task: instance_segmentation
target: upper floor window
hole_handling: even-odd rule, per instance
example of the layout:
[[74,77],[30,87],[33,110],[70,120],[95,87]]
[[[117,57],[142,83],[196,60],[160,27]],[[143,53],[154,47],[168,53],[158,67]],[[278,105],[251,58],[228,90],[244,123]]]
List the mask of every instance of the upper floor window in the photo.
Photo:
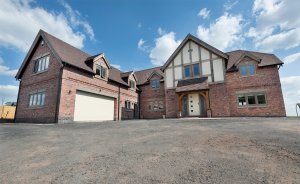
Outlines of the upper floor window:
[[131,109],[131,102],[127,100],[125,102],[125,109]]
[[194,64],[192,65],[193,69],[193,73],[194,77],[196,76],[200,76],[199,64]]
[[40,58],[35,61],[34,69],[34,73],[36,73],[44,71],[48,69],[49,63],[49,56],[50,55],[46,56]]
[[129,83],[131,89],[135,89],[135,82],[132,80],[130,80]]
[[238,105],[241,106],[245,106],[250,105],[248,106],[255,105],[265,105],[266,103],[266,97],[265,93],[261,92],[263,93],[254,93],[244,94],[240,94],[238,97]]
[[186,78],[191,77],[190,65],[186,66],[184,68],[184,75]]
[[98,64],[96,64],[96,75],[99,75],[101,78],[105,79],[107,74],[105,73],[107,73],[107,69],[102,66]]
[[244,65],[239,67],[240,75],[242,76],[246,76],[255,75],[255,66],[254,64],[250,64],[248,65]]
[[150,84],[151,82],[151,87],[155,89],[161,88],[160,87],[160,80],[158,79],[155,79],[151,80]]
[[196,77],[200,76],[200,68],[199,64],[191,64],[193,65],[188,65],[184,67],[184,77],[187,78],[192,77]]
[[40,92],[31,93],[29,96],[29,107],[39,107],[44,106],[45,102],[45,91],[38,91]]

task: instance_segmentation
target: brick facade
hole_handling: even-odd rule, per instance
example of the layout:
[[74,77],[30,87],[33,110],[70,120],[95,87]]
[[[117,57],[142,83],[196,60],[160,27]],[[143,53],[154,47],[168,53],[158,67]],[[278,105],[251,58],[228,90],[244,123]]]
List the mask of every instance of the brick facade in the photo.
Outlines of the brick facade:
[[[138,87],[141,91],[140,98],[140,108],[141,118],[149,119],[158,118],[163,118],[163,114],[164,116],[166,114],[165,94],[164,81],[163,83],[161,80],[159,89],[156,89],[152,88],[150,82],[147,83]],[[163,110],[153,110],[148,106],[151,106],[151,102],[152,103],[158,101],[162,101],[163,105]],[[153,79],[157,79],[159,80],[162,78],[154,74],[154,76],[149,80]]]
[[[29,61],[25,69],[20,83],[19,92],[15,122],[34,122],[38,123],[40,122],[47,123],[51,123],[55,122],[56,114],[58,87],[60,81],[60,77],[61,65],[59,62],[50,50],[48,46],[45,44],[42,45],[41,40],[39,40],[34,52],[32,56],[29,57]],[[45,101],[45,105],[42,107],[29,108],[29,95],[30,93],[40,89],[44,89],[46,94]],[[34,74],[33,71],[35,62],[33,61],[42,55],[47,53],[51,54],[50,55],[49,62],[49,66],[48,70],[40,73]]]
[[[230,110],[230,116],[277,116],[281,117],[286,116],[281,86],[278,70],[277,66],[273,66],[259,67],[258,68],[256,64],[256,74],[252,76],[242,77],[239,72],[231,72],[226,74],[226,84],[229,104]],[[267,104],[264,106],[242,107],[238,107],[238,102],[237,93],[257,92],[266,92],[266,98]]]
[[[76,94],[76,90],[82,90],[95,93],[106,96],[110,97],[115,98],[115,102],[114,119],[117,120],[119,115],[120,119],[133,119],[133,110],[125,110],[125,100],[129,100],[133,103],[137,103],[137,92],[116,83],[101,79],[97,78],[92,75],[77,69],[70,67],[64,67],[62,78],[61,96],[60,100],[59,117],[59,122],[68,122],[73,120],[74,116],[75,98]],[[118,112],[118,100],[119,86],[120,88],[120,106]]]
[[[114,100],[114,120],[122,120],[138,118],[144,118],[148,119],[157,118],[175,118],[180,117],[179,100],[181,92],[175,90],[179,88],[165,89],[163,74],[159,67],[155,68],[139,71],[139,78],[132,72],[123,73],[117,69],[112,70],[106,60],[101,54],[86,58],[84,67],[82,65],[75,66],[71,64],[63,62],[48,42],[42,42],[43,38],[43,32],[41,32],[41,37],[38,36],[26,60],[21,67],[22,75],[18,71],[17,78],[21,80],[20,84],[16,114],[15,122],[50,123],[60,122],[58,123],[73,122],[74,118],[76,91],[79,90],[113,98]],[[251,56],[247,56],[240,60],[236,67],[247,63],[251,63],[255,65],[255,75],[249,76],[241,76],[238,70],[226,71],[224,82],[213,83],[209,83],[205,90],[201,89],[193,89],[187,90],[185,85],[183,93],[201,93],[205,94],[207,110],[208,116],[216,117],[255,116],[277,116],[281,117],[286,116],[283,98],[277,65],[268,65],[261,67],[258,60]],[[266,105],[238,106],[238,94],[254,93],[252,92],[263,92],[266,96]],[[45,104],[41,107],[29,107],[29,94],[38,90],[45,90]],[[49,68],[45,71],[38,73],[33,73],[34,65],[36,59],[45,55],[49,55]],[[106,79],[101,78],[95,74],[95,64],[99,64],[107,69]],[[62,44],[61,49],[68,49],[75,52],[82,52],[70,46],[63,43],[55,38],[49,37],[54,44]],[[154,79],[161,81],[158,89],[152,88],[150,81]],[[141,82],[133,90],[129,86],[130,79],[136,82]],[[163,108],[152,108],[155,101],[163,104]],[[131,101],[131,109],[125,109],[125,101]],[[82,53],[77,56],[85,57],[86,54]],[[110,79],[110,72],[115,75]]]

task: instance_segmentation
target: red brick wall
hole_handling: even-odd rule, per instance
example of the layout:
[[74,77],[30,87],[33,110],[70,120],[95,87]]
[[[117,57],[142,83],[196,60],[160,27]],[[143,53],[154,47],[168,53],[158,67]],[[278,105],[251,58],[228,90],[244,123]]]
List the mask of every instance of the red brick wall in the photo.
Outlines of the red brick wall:
[[[69,67],[65,67],[63,71],[62,84],[61,96],[59,112],[59,121],[64,122],[73,121],[74,116],[75,98],[77,89],[82,89],[94,91],[104,95],[109,96],[115,98],[115,109],[114,116],[116,120],[118,116],[118,108],[117,106],[118,102],[117,100],[118,96],[119,84],[112,82],[96,78],[92,75],[77,69]],[[121,85],[120,92],[120,101],[119,114],[122,119],[126,119],[133,118],[133,110],[132,115],[128,112],[124,112],[123,109],[125,106],[125,100],[129,100],[132,102],[137,103],[137,94],[135,91],[122,86]]]
[[[281,116],[279,117],[286,116],[280,81],[277,66],[268,66],[266,67],[258,67],[256,70],[256,74],[253,76],[242,77],[239,72],[226,73],[226,84],[228,96],[230,111],[230,116]],[[267,105],[263,107],[239,107],[238,105],[237,92],[251,92],[253,91],[262,91],[266,92]]]
[[[158,118],[163,118],[163,115],[165,115],[166,104],[165,103],[165,93],[164,82],[160,82],[160,88],[158,89],[153,89],[149,83],[139,86],[139,90],[140,88],[142,91],[140,97],[140,104],[141,118],[149,119]],[[164,106],[164,110],[160,111],[154,111],[150,109],[149,108],[150,103],[156,101],[163,101]],[[160,78],[154,77],[153,76],[153,80],[155,78],[159,79]]]
[[225,83],[220,83],[216,84],[213,84],[209,85],[209,94],[210,106],[212,117],[225,117],[230,116],[230,112],[228,98],[227,91]]
[[[17,105],[17,109],[15,121],[17,122],[50,123],[55,122],[56,104],[59,79],[60,69],[61,65],[50,51],[50,50],[46,44],[42,45],[39,41],[37,47],[34,51],[33,55],[28,58],[29,62],[25,68],[23,74],[21,78],[21,82],[19,92],[19,97]],[[43,107],[35,108],[28,108],[29,98],[29,93],[40,89],[45,89],[45,104]],[[33,74],[34,63],[33,59],[34,59],[46,53],[50,53],[49,63],[49,67],[47,71],[42,73],[37,74]]]
[[168,89],[166,90],[165,91],[165,95],[166,99],[165,97],[166,109],[166,118],[174,118],[178,117],[179,110],[178,109],[178,99],[177,95],[175,91],[175,89]]

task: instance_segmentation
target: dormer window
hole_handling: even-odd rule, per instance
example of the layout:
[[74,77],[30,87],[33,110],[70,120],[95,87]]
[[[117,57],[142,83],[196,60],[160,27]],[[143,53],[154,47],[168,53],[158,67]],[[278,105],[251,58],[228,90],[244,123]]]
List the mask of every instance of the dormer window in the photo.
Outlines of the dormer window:
[[102,66],[98,64],[96,64],[96,75],[99,75],[101,78],[105,79],[107,74],[105,73],[107,73],[107,69]]
[[49,55],[42,57],[36,60],[35,62],[34,69],[34,73],[40,73],[38,72],[46,71],[48,69],[49,63]]
[[158,79],[155,79],[151,80],[150,84],[151,82],[151,86],[153,89],[157,89],[160,88],[160,80]]
[[255,65],[253,64],[247,64],[249,65],[244,65],[239,67],[240,75],[243,76],[248,76],[255,75]]
[[131,89],[135,89],[135,82],[132,80],[130,80],[129,83],[129,85]]

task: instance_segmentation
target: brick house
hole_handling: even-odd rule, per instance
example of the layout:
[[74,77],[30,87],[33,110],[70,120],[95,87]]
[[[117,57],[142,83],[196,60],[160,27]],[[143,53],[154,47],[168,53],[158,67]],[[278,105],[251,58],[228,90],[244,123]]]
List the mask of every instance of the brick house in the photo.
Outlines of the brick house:
[[163,66],[139,71],[123,72],[111,66],[108,60],[103,53],[90,55],[41,30],[40,30],[24,60],[16,76],[20,83],[15,122],[28,122],[55,123],[79,121],[96,121],[147,118],[171,118],[195,116],[200,117],[260,116],[275,116],[279,117],[286,116],[278,70],[283,63],[275,55],[271,54],[240,50],[224,53],[193,36],[189,34],[178,47]]

